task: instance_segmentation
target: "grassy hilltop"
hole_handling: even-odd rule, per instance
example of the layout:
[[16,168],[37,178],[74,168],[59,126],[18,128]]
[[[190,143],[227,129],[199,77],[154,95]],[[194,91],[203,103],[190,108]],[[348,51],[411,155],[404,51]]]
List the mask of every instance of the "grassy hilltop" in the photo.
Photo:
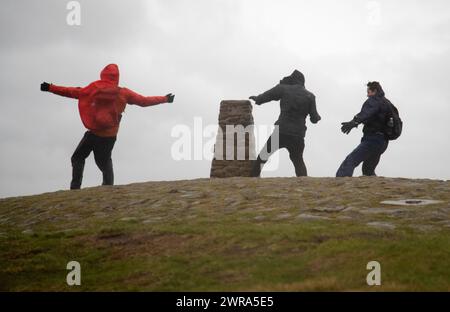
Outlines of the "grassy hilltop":
[[[229,290],[284,291],[337,290],[400,291],[435,290],[450,291],[450,181],[417,180],[382,178],[270,178],[264,179],[231,178],[165,182],[151,182],[122,186],[90,188],[79,191],[62,191],[34,196],[0,199],[0,291],[91,291],[131,290],[162,291]],[[367,263],[374,259],[381,263],[382,286],[369,287],[366,283]],[[444,202],[426,206],[389,206],[380,201],[410,198],[436,199]],[[71,259],[81,263],[81,286],[69,287],[66,283],[66,265]]]

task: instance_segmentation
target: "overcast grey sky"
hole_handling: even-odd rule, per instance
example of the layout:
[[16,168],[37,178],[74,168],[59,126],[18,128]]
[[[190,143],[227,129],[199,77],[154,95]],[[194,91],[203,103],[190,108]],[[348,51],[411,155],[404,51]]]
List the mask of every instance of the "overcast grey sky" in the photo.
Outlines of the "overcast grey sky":
[[[353,131],[348,137],[339,132],[340,122],[349,120],[358,112],[365,98],[365,84],[370,80],[381,81],[389,99],[398,107],[405,124],[403,137],[391,144],[378,169],[378,175],[397,177],[450,179],[449,103],[450,2],[446,0],[398,0],[394,1],[328,0],[303,1],[295,0],[190,0],[108,1],[81,0],[81,26],[70,26],[66,24],[67,1],[55,0],[35,1],[7,0],[0,3],[0,103],[1,107],[0,122],[0,197],[38,193],[68,188],[71,174],[70,157],[85,131],[79,119],[76,101],[38,91],[42,80],[69,86],[84,86],[98,78],[100,70],[108,63],[117,62],[121,71],[121,84],[145,95],[163,95],[170,92],[176,93],[176,103],[147,108],[130,106],[126,109],[113,156],[117,184],[154,180],[190,179],[209,176],[210,161],[174,161],[171,156],[171,147],[176,139],[171,137],[171,129],[178,124],[193,126],[194,117],[202,117],[204,125],[217,123],[219,104],[222,99],[243,99],[271,88],[283,77],[297,68],[306,75],[306,87],[316,95],[318,109],[323,119],[318,125],[309,125],[306,140],[305,160],[311,176],[333,176],[344,157],[360,142],[361,130]],[[254,107],[255,125],[271,124],[278,118],[279,108],[276,102]],[[294,170],[286,151],[280,151],[280,168],[262,176],[294,176]],[[84,186],[98,185],[101,181],[100,173],[91,157],[86,164]]]

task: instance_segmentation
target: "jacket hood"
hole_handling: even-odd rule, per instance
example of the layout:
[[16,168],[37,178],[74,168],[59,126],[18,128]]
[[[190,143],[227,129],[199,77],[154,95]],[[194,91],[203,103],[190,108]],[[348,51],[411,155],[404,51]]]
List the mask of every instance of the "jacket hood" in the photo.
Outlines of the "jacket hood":
[[297,70],[293,70],[295,71],[289,76],[283,78],[280,82],[281,84],[296,85],[298,84],[304,86],[305,82],[305,79],[304,74]]
[[119,83],[119,69],[117,65],[115,64],[108,64],[101,72],[100,77],[102,81],[106,81],[114,83],[117,86]]

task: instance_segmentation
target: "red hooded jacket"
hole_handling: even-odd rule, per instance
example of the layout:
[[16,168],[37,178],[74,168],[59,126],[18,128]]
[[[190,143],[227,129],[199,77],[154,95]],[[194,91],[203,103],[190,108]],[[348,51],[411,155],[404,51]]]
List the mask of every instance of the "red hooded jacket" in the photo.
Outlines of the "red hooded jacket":
[[138,105],[143,107],[155,105],[167,102],[167,96],[160,96],[146,97],[136,93],[129,89],[118,86],[119,80],[119,70],[117,64],[108,64],[101,72],[100,79],[83,88],[75,87],[66,87],[50,85],[50,92],[63,96],[80,100],[78,104],[80,116],[84,126],[95,134],[102,137],[114,137],[118,133],[121,115],[125,109],[127,103]]

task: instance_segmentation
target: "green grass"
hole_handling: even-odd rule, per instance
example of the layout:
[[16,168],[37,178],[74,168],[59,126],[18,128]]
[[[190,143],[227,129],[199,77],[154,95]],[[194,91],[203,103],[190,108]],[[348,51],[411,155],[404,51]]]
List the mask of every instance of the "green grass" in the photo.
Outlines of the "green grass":
[[[82,197],[108,191],[102,188],[87,190],[80,194],[58,193],[0,202],[0,211],[4,217],[15,220],[1,227],[0,246],[0,291],[250,291],[450,291],[450,244],[448,228],[437,227],[427,232],[416,231],[407,226],[404,220],[400,220],[395,230],[385,230],[369,227],[359,220],[334,220],[300,222],[294,218],[279,220],[273,217],[282,212],[291,212],[299,209],[290,204],[282,209],[276,205],[274,210],[249,209],[251,199],[230,212],[225,209],[226,205],[214,209],[204,201],[189,209],[182,205],[175,208],[169,198],[163,206],[156,206],[157,199],[138,204],[127,212],[136,219],[121,221],[123,210],[118,208],[105,215],[94,217],[93,213],[100,211],[103,203],[84,201]],[[82,286],[69,288],[66,283],[66,265],[71,259],[81,263]],[[375,259],[381,263],[382,286],[370,287],[366,285],[367,263]],[[40,202],[46,217],[31,225],[33,233],[22,234],[27,213]],[[53,206],[61,202],[57,196],[75,196],[83,203],[90,204],[83,210],[72,201],[66,208]],[[165,220],[146,223],[142,221],[152,216],[164,216]],[[118,197],[110,196],[111,205],[117,204]],[[390,217],[377,217],[377,221],[390,220]],[[136,195],[127,198],[126,202],[144,195]],[[266,218],[256,221],[255,217],[263,214]],[[78,219],[71,215],[63,219],[68,213],[83,217]],[[15,205],[16,212],[10,209]],[[216,202],[222,199],[212,198]],[[125,190],[119,187],[118,192]],[[153,208],[144,205],[151,204]]]
[[[302,224],[294,223],[269,223],[252,224],[224,218],[221,222],[207,224],[202,222],[189,224],[184,223],[146,227],[138,225],[121,227],[115,224],[97,231],[67,235],[38,233],[29,237],[19,233],[14,237],[1,241],[1,251],[0,289],[17,291],[48,290],[165,290],[170,291],[183,290],[374,290],[366,285],[366,264],[373,259],[381,262],[383,285],[376,290],[449,290],[450,272],[448,232],[436,233],[423,235],[401,232],[394,235],[347,224],[329,225],[315,222]],[[71,260],[80,261],[82,268],[82,287],[70,288],[65,284],[66,264]]]

